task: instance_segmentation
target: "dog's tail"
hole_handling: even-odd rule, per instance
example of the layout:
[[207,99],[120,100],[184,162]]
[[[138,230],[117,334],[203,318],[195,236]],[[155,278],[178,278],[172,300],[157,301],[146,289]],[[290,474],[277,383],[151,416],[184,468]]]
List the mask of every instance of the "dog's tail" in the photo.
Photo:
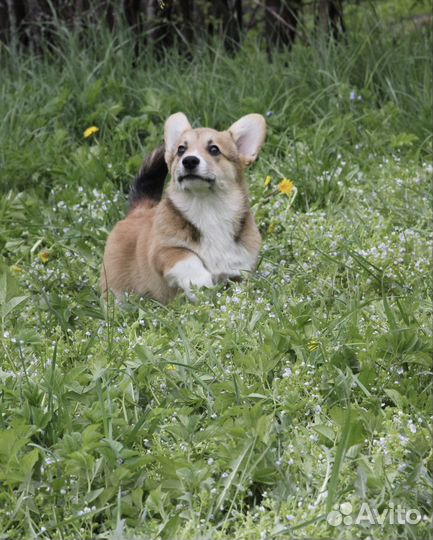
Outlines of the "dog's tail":
[[128,200],[129,204],[129,212],[141,202],[148,201],[149,205],[154,205],[161,200],[165,180],[168,173],[168,169],[164,157],[164,145],[161,145],[145,160],[138,174],[130,188]]

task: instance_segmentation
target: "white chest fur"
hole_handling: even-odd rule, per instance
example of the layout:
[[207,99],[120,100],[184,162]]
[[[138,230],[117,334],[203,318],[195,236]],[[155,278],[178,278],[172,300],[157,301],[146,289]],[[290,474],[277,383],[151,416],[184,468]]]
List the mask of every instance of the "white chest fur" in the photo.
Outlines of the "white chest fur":
[[199,245],[196,251],[208,270],[214,275],[222,274],[239,275],[240,271],[249,271],[253,270],[256,262],[257,254],[249,252],[242,243],[235,241],[236,229],[239,222],[239,214],[245,211],[243,194],[238,192],[227,194],[212,193],[193,195],[182,193],[173,194],[171,198],[176,206],[182,213],[200,232],[201,236]]

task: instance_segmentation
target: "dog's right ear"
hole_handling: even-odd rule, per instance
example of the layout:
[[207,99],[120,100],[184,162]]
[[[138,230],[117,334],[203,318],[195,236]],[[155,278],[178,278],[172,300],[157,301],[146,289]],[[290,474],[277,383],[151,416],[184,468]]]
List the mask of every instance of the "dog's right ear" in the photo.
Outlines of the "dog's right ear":
[[166,157],[170,156],[174,154],[180,137],[184,131],[192,128],[185,114],[179,112],[172,115],[166,120],[164,130],[164,134]]

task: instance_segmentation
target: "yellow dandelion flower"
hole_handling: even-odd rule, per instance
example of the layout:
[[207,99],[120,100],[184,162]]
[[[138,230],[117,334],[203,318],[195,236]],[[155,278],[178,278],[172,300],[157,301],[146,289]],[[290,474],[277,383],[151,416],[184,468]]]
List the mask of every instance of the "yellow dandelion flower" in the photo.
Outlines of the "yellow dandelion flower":
[[311,340],[307,343],[307,347],[310,352],[313,352],[318,349],[320,342],[316,340]]
[[274,221],[270,223],[267,230],[268,233],[272,233],[275,230],[277,226],[277,222]]
[[267,175],[269,176],[266,176],[264,183],[265,187],[267,187],[271,182],[271,176]]
[[293,182],[290,180],[286,178],[284,178],[278,185],[278,190],[282,193],[288,195],[292,192],[295,187]]
[[88,127],[83,133],[83,137],[87,139],[99,131],[99,128],[95,126],[90,126],[92,127]]
[[12,265],[10,268],[11,271],[15,273],[21,273],[23,272],[22,268],[21,268],[17,265]]
[[43,264],[47,264],[50,258],[50,253],[47,251],[41,251],[38,255],[38,257]]

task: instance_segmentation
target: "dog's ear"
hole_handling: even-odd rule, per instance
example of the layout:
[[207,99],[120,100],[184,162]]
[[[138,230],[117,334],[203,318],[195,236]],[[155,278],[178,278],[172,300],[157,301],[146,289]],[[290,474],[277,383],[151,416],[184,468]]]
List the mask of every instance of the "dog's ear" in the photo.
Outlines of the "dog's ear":
[[235,142],[239,153],[246,166],[255,160],[264,141],[266,132],[266,123],[264,117],[259,114],[248,114],[232,124],[228,130]]
[[179,112],[172,115],[166,120],[164,130],[164,135],[166,155],[172,155],[175,151],[175,147],[179,140],[181,134],[188,129],[191,129],[191,126],[185,114]]

